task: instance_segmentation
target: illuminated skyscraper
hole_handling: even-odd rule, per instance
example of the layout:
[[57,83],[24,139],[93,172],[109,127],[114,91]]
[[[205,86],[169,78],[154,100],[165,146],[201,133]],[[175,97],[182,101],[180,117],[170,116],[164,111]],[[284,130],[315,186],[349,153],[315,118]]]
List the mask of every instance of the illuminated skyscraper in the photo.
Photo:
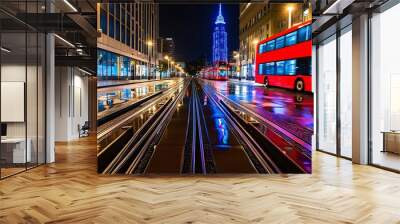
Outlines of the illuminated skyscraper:
[[219,62],[227,62],[227,33],[225,30],[225,24],[224,18],[222,15],[222,7],[220,3],[219,8],[219,14],[217,17],[215,24],[215,28],[213,34],[213,63],[215,64]]

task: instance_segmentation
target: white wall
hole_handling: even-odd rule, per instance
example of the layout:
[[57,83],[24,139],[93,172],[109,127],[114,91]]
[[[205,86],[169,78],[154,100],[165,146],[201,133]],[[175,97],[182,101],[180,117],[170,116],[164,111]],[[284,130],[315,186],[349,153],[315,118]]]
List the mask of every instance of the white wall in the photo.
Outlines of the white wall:
[[[27,94],[27,104],[28,112],[31,112],[30,109],[35,109],[35,113],[27,113],[28,129],[31,127],[36,130],[36,119],[37,121],[36,107],[37,103],[36,90],[37,81],[34,77],[33,79],[31,74],[35,74],[36,77],[36,66],[28,66],[16,64],[3,64],[1,67],[1,81],[8,82],[14,81],[21,82],[26,82],[25,78],[26,74],[26,68],[28,73]],[[11,137],[21,137],[25,136],[25,122],[12,122],[8,124],[8,135]],[[43,101],[39,101],[39,108],[44,106],[42,102]],[[2,108],[2,110],[6,110],[9,108]]]
[[[1,81],[12,81],[25,82],[25,74],[26,74],[25,70],[26,68],[24,63],[23,65],[17,64],[3,64],[1,67]],[[7,123],[7,137],[25,137],[25,123],[23,122],[10,122],[12,123]],[[1,108],[1,110],[7,110],[7,108]]]
[[78,125],[83,125],[85,121],[88,121],[88,78],[80,71],[76,68],[70,67],[56,67],[56,80],[55,87],[56,85],[55,102],[55,124],[56,126],[55,141],[67,141],[79,138]]

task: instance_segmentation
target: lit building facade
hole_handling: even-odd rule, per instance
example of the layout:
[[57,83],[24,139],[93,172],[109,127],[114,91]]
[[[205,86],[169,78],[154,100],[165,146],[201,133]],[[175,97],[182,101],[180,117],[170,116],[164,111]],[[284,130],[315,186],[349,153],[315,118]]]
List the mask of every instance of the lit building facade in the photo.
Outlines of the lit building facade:
[[100,36],[98,39],[98,57],[97,66],[98,78],[101,80],[121,80],[144,79],[151,79],[157,77],[157,68],[159,59],[157,50],[159,32],[158,9],[158,4],[148,0],[148,2],[120,3],[97,3],[97,26]]
[[225,23],[226,25],[224,18],[222,14],[222,7],[220,3],[219,8],[219,14],[215,22],[215,28],[213,34],[213,50],[212,48],[213,56],[213,63],[215,64],[219,62],[224,62],[226,63],[228,61],[227,56],[228,49],[227,48],[227,33],[225,29]]
[[292,26],[305,21],[311,20],[312,16],[311,9],[311,5],[307,0],[303,3],[246,3],[240,4],[239,29],[239,33],[240,47],[239,51],[240,67],[240,76],[249,80],[254,80],[254,62],[257,43],[262,40],[280,32]]

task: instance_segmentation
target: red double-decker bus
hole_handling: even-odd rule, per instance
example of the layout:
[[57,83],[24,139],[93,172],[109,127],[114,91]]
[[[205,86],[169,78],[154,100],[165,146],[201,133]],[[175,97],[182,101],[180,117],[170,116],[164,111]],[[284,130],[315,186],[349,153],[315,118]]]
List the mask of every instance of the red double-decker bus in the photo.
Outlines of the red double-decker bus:
[[203,68],[200,74],[202,78],[213,80],[227,80],[228,78],[228,65],[225,63],[219,63],[215,65],[210,67]]
[[282,32],[268,38],[260,42],[257,46],[255,77],[255,81],[258,83],[265,84],[265,86],[273,86],[296,90],[297,91],[312,91],[311,63],[312,51],[312,36],[311,21],[309,21],[292,27]]

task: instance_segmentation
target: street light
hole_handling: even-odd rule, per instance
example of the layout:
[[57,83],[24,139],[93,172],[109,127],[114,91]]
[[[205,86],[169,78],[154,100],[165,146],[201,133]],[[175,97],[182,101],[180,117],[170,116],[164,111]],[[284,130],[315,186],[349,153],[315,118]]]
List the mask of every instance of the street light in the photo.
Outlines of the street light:
[[173,58],[171,58],[171,62],[169,63],[171,63],[170,67],[171,71],[171,77],[173,73],[174,73],[175,67],[175,60],[174,62]]
[[167,54],[164,58],[166,61],[167,59],[167,76],[168,74],[170,78],[170,58]]
[[148,45],[148,77],[149,81],[151,79],[150,74],[151,58],[150,50],[153,45],[153,43],[150,39],[146,44]]
[[288,6],[287,11],[288,9],[288,15],[289,13],[288,17],[289,15],[288,22],[288,28],[290,28],[292,23],[292,11],[295,9],[291,6]]
[[178,62],[174,61],[174,72],[175,76],[177,76],[178,70],[179,65]]

